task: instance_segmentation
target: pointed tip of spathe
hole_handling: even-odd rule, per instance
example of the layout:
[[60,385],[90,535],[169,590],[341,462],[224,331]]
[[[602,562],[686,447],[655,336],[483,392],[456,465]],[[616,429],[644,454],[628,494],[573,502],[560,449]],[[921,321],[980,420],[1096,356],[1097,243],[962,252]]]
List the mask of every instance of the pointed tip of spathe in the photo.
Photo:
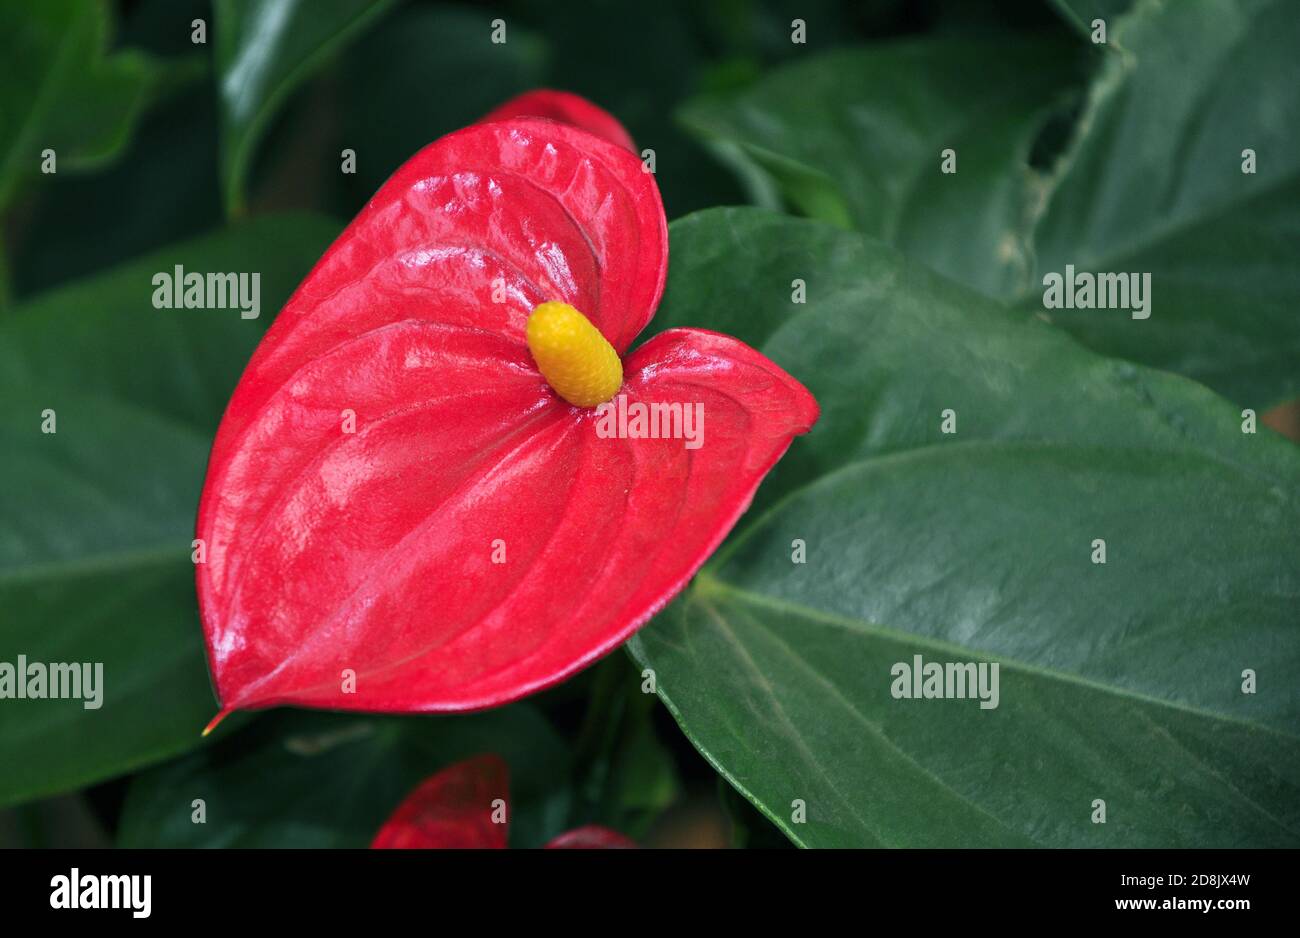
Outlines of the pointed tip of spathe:
[[205,727],[202,731],[201,736],[206,738],[232,711],[228,708],[223,708]]

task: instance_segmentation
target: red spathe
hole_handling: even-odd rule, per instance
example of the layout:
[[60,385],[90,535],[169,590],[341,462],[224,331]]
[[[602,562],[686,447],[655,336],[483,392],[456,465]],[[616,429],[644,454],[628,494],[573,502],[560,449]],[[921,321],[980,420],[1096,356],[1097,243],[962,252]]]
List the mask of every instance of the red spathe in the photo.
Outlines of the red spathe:
[[497,121],[521,117],[541,117],[573,125],[603,138],[630,151],[635,152],[635,145],[629,133],[614,116],[583,98],[572,93],[547,89],[537,89],[520,95],[499,106],[482,119],[482,121]]
[[406,797],[376,835],[371,844],[371,849],[505,849],[508,844],[508,767],[499,756],[488,754],[474,757],[449,767],[428,778]]
[[211,453],[196,532],[207,543],[207,562],[197,566],[198,595],[211,667],[223,712],[282,704],[387,712],[467,711],[503,704],[555,684],[617,647],[675,595],[725,537],[791,439],[815,423],[818,405],[804,388],[764,356],[734,339],[701,330],[669,330],[624,357],[624,393],[630,401],[703,404],[706,434],[699,450],[678,439],[603,439],[595,430],[596,411],[572,407],[556,396],[534,366],[523,335],[528,313],[541,301],[561,300],[584,312],[621,355],[654,314],[667,274],[667,227],[654,178],[628,150],[582,130],[547,120],[514,119],[477,124],[429,145],[398,170],[328,250],[285,306],[255,353],[230,401]]

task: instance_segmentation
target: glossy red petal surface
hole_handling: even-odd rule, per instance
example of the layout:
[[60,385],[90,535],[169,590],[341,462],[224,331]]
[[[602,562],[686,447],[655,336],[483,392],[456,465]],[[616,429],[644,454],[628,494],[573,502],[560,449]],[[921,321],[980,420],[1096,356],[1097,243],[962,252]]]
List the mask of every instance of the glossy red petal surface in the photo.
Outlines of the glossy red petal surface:
[[629,838],[613,830],[597,825],[588,825],[567,832],[558,836],[545,845],[545,849],[637,849],[639,844]]
[[421,783],[401,804],[378,832],[371,845],[372,849],[503,849],[507,847],[508,832],[507,823],[492,823],[493,802],[499,799],[508,803],[508,768],[500,756],[482,755],[448,767]]
[[496,121],[520,117],[538,117],[570,124],[592,133],[635,153],[636,147],[630,134],[614,116],[586,99],[572,93],[547,89],[538,89],[520,95],[504,103],[484,117],[481,121]]
[[649,317],[662,289],[666,244],[658,193],[632,156],[583,132],[546,121],[483,124],[439,141],[401,169],[322,258],[270,329],[236,390],[214,444],[197,524],[208,558],[197,567],[199,599],[211,667],[223,710],[287,704],[386,712],[467,710],[499,705],[556,683],[617,646],[675,595],[731,528],[769,467],[817,415],[812,396],[765,358],[732,338],[687,330],[665,332],[625,359],[625,396],[632,403],[701,403],[707,414],[703,447],[689,449],[681,439],[601,439],[595,411],[574,409],[556,397],[536,370],[523,338],[524,321],[535,302],[559,298],[584,310],[621,349]]
[[[556,683],[617,646],[677,593],[730,529],[793,436],[808,429],[817,416],[811,395],[763,356],[731,338],[687,329],[665,332],[628,357],[623,391],[627,404],[702,404],[705,413],[703,445],[691,450],[682,439],[602,439],[596,412],[563,405],[531,370],[526,353],[503,339],[459,327],[428,324],[373,331],[307,367],[233,460],[248,462],[247,477],[276,475],[252,516],[235,510],[245,527],[231,540],[240,568],[207,567],[230,576],[225,618],[205,621],[222,703],[227,709],[285,703],[380,711],[466,710],[501,704]],[[346,404],[375,417],[351,435],[339,433],[337,415]],[[345,671],[357,675],[350,692],[340,680]],[[496,545],[504,546],[504,563],[493,563]]]

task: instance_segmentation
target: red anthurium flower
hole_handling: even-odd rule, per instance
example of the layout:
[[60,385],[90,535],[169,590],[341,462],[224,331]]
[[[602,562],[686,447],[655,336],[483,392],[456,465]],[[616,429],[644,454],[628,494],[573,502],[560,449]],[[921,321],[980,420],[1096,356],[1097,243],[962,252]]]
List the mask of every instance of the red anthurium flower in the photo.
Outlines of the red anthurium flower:
[[255,353],[233,395],[212,449],[196,530],[207,549],[196,579],[209,660],[223,711],[283,704],[387,712],[471,710],[505,703],[556,683],[620,645],[682,588],[744,512],[764,475],[819,413],[811,394],[767,358],[733,338],[701,330],[671,329],[626,353],[657,307],[667,272],[667,228],[655,180],[629,150],[578,128],[534,117],[483,122],[437,140],[399,169],[332,245],[284,307]]
[[[402,803],[384,824],[370,846],[376,849],[503,849],[507,847],[509,811],[507,766],[497,755],[481,755],[448,767],[421,783]],[[547,844],[547,848],[589,849],[612,848],[636,848],[635,842],[612,830],[596,825],[588,825],[560,835]]]
[[499,106],[481,120],[496,121],[520,117],[540,117],[576,126],[633,152],[636,148],[630,135],[620,122],[608,112],[575,94],[547,89],[540,89],[522,94]]

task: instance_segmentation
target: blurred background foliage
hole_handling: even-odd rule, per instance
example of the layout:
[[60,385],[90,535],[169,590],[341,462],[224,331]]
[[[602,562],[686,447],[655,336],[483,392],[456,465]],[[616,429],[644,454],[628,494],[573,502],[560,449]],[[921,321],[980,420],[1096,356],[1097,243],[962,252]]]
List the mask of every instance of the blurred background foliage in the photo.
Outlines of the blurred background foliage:
[[[228,202],[248,212],[293,209],[324,210],[345,221],[401,162],[430,140],[475,120],[507,97],[538,86],[563,88],[588,97],[618,116],[640,145],[656,149],[657,173],[670,219],[699,208],[745,200],[738,183],[675,120],[678,106],[697,93],[745,87],[776,64],[820,50],[888,37],[937,33],[997,33],[1007,29],[1064,34],[1068,28],[1037,0],[1007,3],[994,0],[741,0],[561,3],[451,4],[432,2],[337,2],[265,4],[290,11],[274,27],[278,73],[268,76],[251,114],[240,113],[221,80],[222,57],[235,55],[220,17],[271,42],[267,22],[240,13],[262,5],[234,2],[210,4],[207,0],[142,0],[111,5],[73,4],[98,11],[57,19],[63,1],[48,4],[51,31],[75,24],[87,34],[82,47],[66,53],[69,72],[80,77],[62,92],[117,131],[94,155],[95,173],[40,186],[28,159],[25,189],[5,216],[12,299],[20,298],[219,225]],[[5,31],[13,50],[41,53],[18,25],[27,21],[27,4],[5,4],[14,25]],[[43,76],[43,63],[5,57],[19,88]],[[314,38],[301,35],[302,25],[327,20],[326,11],[338,11],[334,29]],[[359,152],[355,176],[340,175],[338,153],[346,146]],[[798,17],[810,24],[805,46],[790,43],[790,22]],[[497,17],[507,22],[507,42],[497,46],[484,41]],[[208,44],[192,43],[190,22],[200,17],[208,22]],[[247,199],[231,196],[230,174],[242,177]],[[114,86],[94,77],[109,71],[119,77]],[[61,170],[87,165],[68,158]],[[53,101],[43,111],[65,113]]]
[[[32,377],[65,377],[61,388],[88,401],[105,389],[153,413],[105,411],[72,457],[96,465],[96,432],[117,433],[130,421],[140,463],[106,467],[122,486],[84,501],[57,496],[69,532],[92,543],[100,536],[145,571],[125,596],[116,569],[87,568],[79,581],[51,586],[21,572],[5,581],[9,635],[32,641],[51,621],[74,621],[88,644],[65,643],[69,656],[128,656],[141,677],[118,711],[136,734],[130,746],[87,736],[86,726],[11,706],[0,714],[0,807],[0,845],[361,845],[404,791],[437,768],[492,745],[509,760],[520,806],[511,835],[518,845],[537,845],[559,829],[605,823],[653,845],[788,847],[786,836],[716,774],[654,698],[639,692],[639,666],[620,653],[551,692],[492,714],[448,719],[435,735],[428,722],[285,712],[230,721],[201,747],[196,732],[211,712],[183,546],[166,540],[192,510],[211,433],[255,338],[217,323],[199,337],[173,325],[139,325],[139,280],[183,257],[197,268],[263,270],[263,327],[326,243],[400,163],[425,144],[478,118],[508,97],[541,85],[580,93],[614,113],[654,155],[669,220],[711,206],[759,203],[884,238],[945,275],[1014,306],[1036,273],[1027,221],[1089,104],[1088,80],[1106,66],[1080,38],[1094,14],[1116,16],[1131,6],[1123,0],[700,0],[458,3],[386,0],[59,0],[37,4],[0,0],[0,208],[3,212],[0,315],[7,318],[0,374],[15,409]],[[1206,314],[1195,351],[1170,337],[1155,364],[1195,375],[1229,396],[1271,406],[1295,396],[1299,376],[1279,361],[1257,364],[1259,341]],[[964,133],[970,190],[942,196],[905,189],[899,167],[936,152],[955,133]],[[49,468],[15,459],[5,472],[15,527],[49,523],[34,506],[50,491]],[[157,814],[208,788],[228,798],[220,831],[192,826],[186,813]],[[111,339],[93,349],[65,350],[60,331],[114,321]],[[1233,374],[1199,373],[1204,344],[1241,345]],[[1257,298],[1270,327],[1295,336],[1285,293]],[[155,355],[184,359],[181,378],[119,367]],[[896,151],[860,146],[862,130],[899,130]],[[56,149],[58,175],[41,176],[35,152]],[[1294,408],[1281,407],[1267,420],[1295,433]],[[65,543],[50,543],[49,558],[88,561]],[[160,633],[174,636],[162,659],[145,668]],[[356,174],[338,171],[343,149],[356,151]],[[1083,340],[1105,350],[1112,339],[1080,327]],[[304,751],[320,757],[307,772],[288,757]],[[487,41],[496,19],[506,22],[505,44]],[[806,43],[791,43],[793,20],[806,22]],[[1288,214],[1276,222],[1277,238],[1295,234]],[[147,453],[169,453],[173,466],[155,467]],[[1294,258],[1279,247],[1273,276]],[[99,497],[133,509],[104,509]]]

